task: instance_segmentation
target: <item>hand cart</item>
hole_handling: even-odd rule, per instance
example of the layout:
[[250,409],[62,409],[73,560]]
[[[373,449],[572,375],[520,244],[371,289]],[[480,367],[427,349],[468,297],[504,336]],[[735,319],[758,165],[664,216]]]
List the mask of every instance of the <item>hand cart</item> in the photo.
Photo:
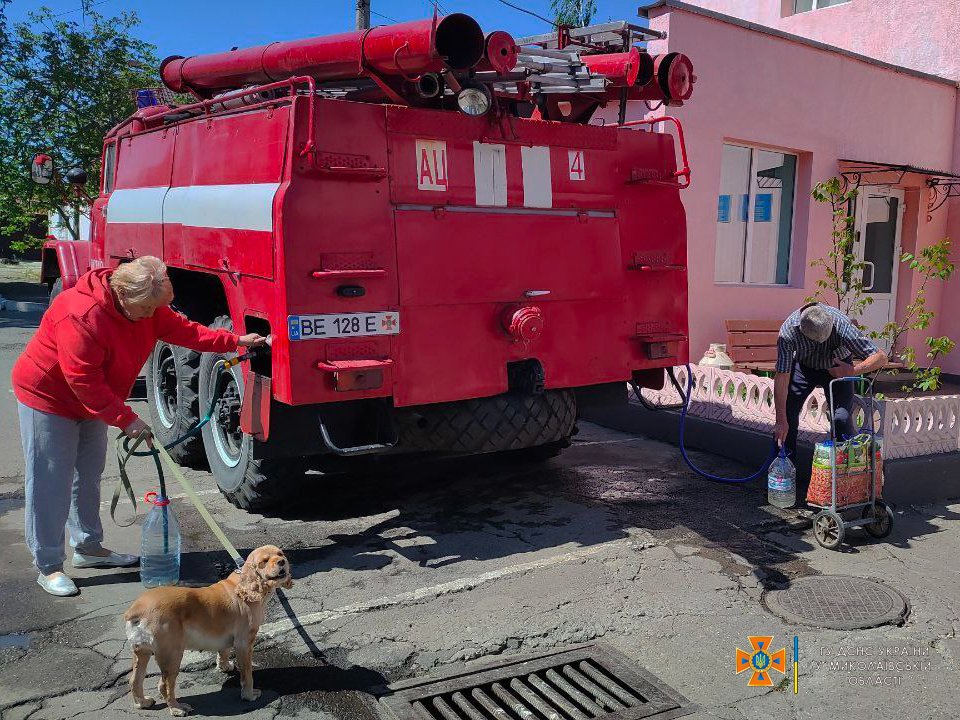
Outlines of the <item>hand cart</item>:
[[[872,379],[857,377],[844,377],[831,380],[828,386],[831,432],[830,464],[831,468],[831,500],[829,505],[810,504],[821,509],[813,519],[814,532],[818,543],[826,549],[837,549],[843,542],[846,530],[853,528],[862,528],[871,536],[879,539],[887,537],[892,531],[894,520],[893,512],[881,499],[877,498],[875,435],[874,423],[875,405]],[[869,399],[869,407],[865,409],[865,431],[870,437],[867,467],[865,473],[869,487],[868,500],[842,505],[837,505],[837,443],[836,430],[833,420],[835,415],[834,394],[834,384],[839,382],[866,383],[863,395]],[[841,514],[854,515],[856,510],[860,510],[859,516],[848,521]]]

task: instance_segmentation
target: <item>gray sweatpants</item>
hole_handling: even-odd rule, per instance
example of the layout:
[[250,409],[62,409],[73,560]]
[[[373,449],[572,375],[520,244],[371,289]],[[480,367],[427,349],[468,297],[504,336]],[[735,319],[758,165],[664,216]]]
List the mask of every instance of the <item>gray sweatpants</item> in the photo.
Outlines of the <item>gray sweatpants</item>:
[[25,460],[25,537],[36,566],[41,573],[46,574],[63,570],[65,529],[69,529],[71,546],[82,552],[96,551],[101,547],[103,532],[100,516],[100,483],[106,460],[108,425],[98,420],[74,420],[36,410],[18,403],[21,436]]

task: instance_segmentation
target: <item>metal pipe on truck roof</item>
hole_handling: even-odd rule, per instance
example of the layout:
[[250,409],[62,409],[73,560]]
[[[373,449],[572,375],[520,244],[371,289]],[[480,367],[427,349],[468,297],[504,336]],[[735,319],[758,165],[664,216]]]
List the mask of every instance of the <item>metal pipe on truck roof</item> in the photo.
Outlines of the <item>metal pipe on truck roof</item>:
[[305,74],[321,81],[362,77],[378,73],[413,77],[450,68],[457,70],[473,67],[484,55],[485,37],[478,23],[468,15],[455,13],[443,17],[383,26],[367,30],[282,42],[238,50],[186,58],[174,56],[163,61],[159,70],[164,84],[175,92],[189,91],[200,97],[209,97],[223,90],[276,81]]
[[485,39],[484,59],[477,66],[477,70],[493,70],[501,74],[510,72],[517,66],[519,50],[512,35],[504,31],[499,30],[488,33]]
[[590,70],[591,74],[603,76],[615,87],[627,87],[635,84],[639,73],[641,60],[639,51],[634,47],[627,52],[621,53],[611,53],[582,56],[581,60]]
[[690,98],[696,78],[692,63],[688,57],[681,53],[669,53],[652,56],[654,72],[653,81],[641,86],[639,83],[629,88],[628,99],[633,100],[663,100],[675,103],[682,102]]

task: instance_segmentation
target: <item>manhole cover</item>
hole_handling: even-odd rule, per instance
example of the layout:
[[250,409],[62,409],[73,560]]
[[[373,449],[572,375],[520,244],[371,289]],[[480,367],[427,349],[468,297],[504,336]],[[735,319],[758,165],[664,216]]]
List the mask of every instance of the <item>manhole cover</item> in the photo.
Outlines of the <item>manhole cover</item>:
[[690,714],[696,710],[684,697],[613,649],[601,644],[590,645],[534,656],[480,662],[471,668],[440,677],[399,682],[386,688],[379,704],[386,717],[397,720],[579,720],[608,718],[668,720]]
[[794,580],[787,588],[767,591],[762,598],[770,611],[789,622],[825,628],[847,630],[867,628],[887,624],[901,624],[910,610],[907,599],[891,587],[870,579],[848,576],[811,576]]

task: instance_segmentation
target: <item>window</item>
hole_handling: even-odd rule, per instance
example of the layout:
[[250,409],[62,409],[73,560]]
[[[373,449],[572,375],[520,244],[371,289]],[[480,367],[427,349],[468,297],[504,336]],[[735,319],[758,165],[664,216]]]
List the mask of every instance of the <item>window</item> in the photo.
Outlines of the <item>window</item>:
[[851,0],[793,0],[793,13],[801,13],[836,5],[843,4]]
[[102,189],[104,194],[108,194],[113,190],[116,160],[116,143],[111,143],[105,146],[103,164],[103,180]]
[[790,154],[724,143],[717,211],[717,233],[715,267],[716,282],[758,284],[787,284],[789,280],[789,264],[797,157]]

